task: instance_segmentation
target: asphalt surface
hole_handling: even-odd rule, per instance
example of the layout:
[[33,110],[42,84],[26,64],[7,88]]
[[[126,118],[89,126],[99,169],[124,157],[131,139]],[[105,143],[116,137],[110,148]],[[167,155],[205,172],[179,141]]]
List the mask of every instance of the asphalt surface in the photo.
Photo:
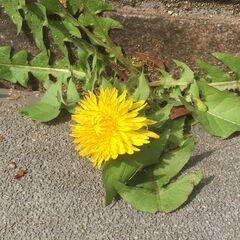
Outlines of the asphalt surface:
[[[69,136],[69,122],[67,117],[59,119],[52,124],[41,124],[33,122],[20,114],[15,110],[30,98],[25,98],[26,93],[18,92],[14,93],[14,97],[7,99],[7,92],[0,91],[0,239],[7,240],[58,240],[78,240],[82,239],[91,240],[99,239],[126,240],[130,239],[157,240],[209,240],[234,240],[240,239],[240,188],[239,184],[240,162],[240,137],[236,136],[224,141],[208,135],[199,126],[193,130],[197,143],[192,160],[184,171],[188,172],[201,167],[205,173],[205,178],[190,198],[189,202],[177,211],[170,214],[159,213],[155,214],[140,213],[121,200],[109,207],[104,207],[104,192],[101,180],[101,174],[98,170],[93,168],[87,159],[82,159],[74,150],[74,146]],[[18,180],[14,178],[19,169],[27,170],[27,174]],[[17,165],[15,170],[13,162]]]

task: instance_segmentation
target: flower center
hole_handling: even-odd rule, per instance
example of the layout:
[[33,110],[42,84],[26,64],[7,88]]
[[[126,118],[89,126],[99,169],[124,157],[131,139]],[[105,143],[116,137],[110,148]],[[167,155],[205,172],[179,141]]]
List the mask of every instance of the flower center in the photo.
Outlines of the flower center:
[[109,115],[103,114],[99,114],[94,117],[93,122],[95,132],[97,135],[101,135],[104,134],[106,136],[110,136],[115,132],[118,130],[118,125],[116,119]]

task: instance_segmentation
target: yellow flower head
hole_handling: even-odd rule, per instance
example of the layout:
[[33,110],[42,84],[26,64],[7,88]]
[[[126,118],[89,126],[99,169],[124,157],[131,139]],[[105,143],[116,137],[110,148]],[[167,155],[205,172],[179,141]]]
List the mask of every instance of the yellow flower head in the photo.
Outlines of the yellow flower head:
[[99,96],[94,94],[95,93],[89,91],[87,96],[82,100],[80,101],[72,118],[72,120],[76,122],[76,124],[71,126],[72,130],[71,136],[75,138],[74,142],[77,144],[76,148],[80,153],[81,156],[88,156],[94,165],[100,168],[103,162],[112,159],[116,159],[121,154],[132,154],[140,149],[135,146],[140,146],[149,143],[149,138],[159,138],[158,135],[151,131],[147,130],[147,126],[155,123],[155,121],[150,120],[143,116],[139,116],[139,111],[145,107],[146,105],[145,101],[134,102],[133,98],[127,98],[127,93],[126,89],[119,97],[117,89],[113,88],[109,88],[105,89],[101,88]]

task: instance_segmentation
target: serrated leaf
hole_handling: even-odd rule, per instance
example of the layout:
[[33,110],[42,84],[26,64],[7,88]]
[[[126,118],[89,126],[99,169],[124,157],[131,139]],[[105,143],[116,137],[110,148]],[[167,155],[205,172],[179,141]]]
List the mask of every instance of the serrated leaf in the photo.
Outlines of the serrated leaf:
[[[18,69],[12,68],[11,71],[12,76],[15,80],[15,81],[20,83],[21,85],[26,87],[27,86],[28,72],[23,69]],[[12,64],[15,65],[21,64],[27,65],[28,63],[28,53],[24,50],[21,51],[15,54],[12,58]]]
[[204,72],[208,76],[206,77],[212,81],[210,82],[219,82],[230,81],[232,79],[230,75],[220,68],[216,66],[210,64],[202,60],[197,60],[197,64]]
[[18,34],[21,30],[22,26],[22,21],[23,21],[20,13],[19,10],[21,8],[25,5],[25,1],[21,0],[2,0],[2,4],[3,4],[5,10],[12,20],[13,22],[17,27],[17,32]]
[[44,6],[38,3],[28,3],[24,9],[25,17],[26,22],[29,27],[30,28],[35,40],[37,46],[40,50],[44,52],[47,51],[45,45],[43,37],[43,28],[44,26],[48,26],[48,20],[46,14],[46,10]]
[[105,42],[110,40],[108,34],[111,29],[121,29],[122,27],[121,23],[113,19],[108,18],[101,16],[99,16],[99,13],[106,11],[112,10],[112,9],[111,5],[100,0],[94,0],[90,1],[86,0],[82,0],[83,13],[79,16],[78,20],[80,24],[86,27],[90,26],[91,27],[93,28],[93,32],[97,38],[99,38],[103,41]]
[[232,54],[228,53],[217,52],[212,55],[221,61],[233,71],[237,74],[238,77],[240,77],[240,56],[236,56]]
[[160,140],[152,140],[149,144],[141,146],[141,152],[135,152],[134,155],[127,155],[119,156],[116,160],[108,162],[104,165],[103,174],[103,179],[106,195],[106,205],[109,205],[117,194],[115,187],[115,182],[118,181],[124,183],[128,181],[131,177],[144,167],[158,162],[159,158],[163,151],[168,139],[169,135],[169,131],[166,131],[161,134]]
[[196,109],[193,112],[193,117],[198,121],[199,121],[206,131],[213,135],[223,137],[221,138],[226,138],[235,132],[240,130],[240,98],[229,92],[225,91],[220,91],[214,88],[209,86],[204,82],[198,85],[200,86],[201,94],[203,98],[203,102],[207,107],[207,111],[200,111]]
[[59,15],[61,18],[70,23],[76,26],[78,26],[79,25],[77,21],[64,7],[60,2],[59,0],[40,0],[40,3],[45,6],[46,10],[47,8],[47,13],[48,15],[55,14]]
[[94,15],[88,12],[84,12],[79,18],[78,20],[80,23],[81,24],[86,27],[90,26],[93,27],[93,33],[94,33],[96,37],[100,38],[101,40],[105,42],[108,41],[109,37],[108,34],[111,29],[121,29],[122,27],[122,26],[118,21],[108,18],[96,15]]
[[147,100],[150,94],[150,88],[148,84],[148,82],[143,72],[142,72],[138,80],[139,82],[138,86],[132,96],[135,101],[146,100]]
[[60,50],[64,55],[68,60],[68,51],[65,43],[67,42],[71,42],[68,32],[66,28],[61,22],[54,20],[49,20],[49,27],[51,31],[51,34],[53,38],[53,40],[56,44]]
[[58,64],[51,66],[48,64],[49,58],[45,53],[41,53],[34,58],[29,64],[27,58],[27,54],[24,50],[16,54],[11,58],[10,56],[11,48],[5,47],[0,47],[0,74],[2,78],[9,81],[14,83],[18,82],[25,87],[29,79],[29,74],[30,72],[37,78],[42,81],[45,88],[48,89],[51,85],[49,78],[50,74],[58,79],[64,81],[71,76],[74,76],[79,79],[80,77],[83,78],[85,77],[85,73],[83,71],[74,69],[70,66]]
[[10,61],[10,58],[11,48],[7,47],[1,47],[0,50],[0,74],[1,78],[9,81],[13,83],[17,83],[18,82],[23,86],[27,87],[28,76],[28,72],[21,68],[15,68],[14,66],[21,64],[22,65],[28,64],[27,58],[28,56],[27,52],[23,50],[14,55]]

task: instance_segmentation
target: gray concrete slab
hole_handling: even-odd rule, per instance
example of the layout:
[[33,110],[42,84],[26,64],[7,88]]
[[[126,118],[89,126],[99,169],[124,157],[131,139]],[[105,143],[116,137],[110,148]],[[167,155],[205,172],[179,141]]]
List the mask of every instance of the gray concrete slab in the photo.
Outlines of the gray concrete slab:
[[[0,235],[0,239],[5,240],[64,240],[95,239],[130,240],[134,239],[165,240],[188,240],[235,240],[240,239],[240,189],[239,185],[240,161],[239,149],[240,145],[239,136],[224,141],[208,135],[199,127],[194,128],[194,133],[197,143],[192,160],[185,170],[188,172],[201,167],[205,173],[205,178],[193,194],[189,202],[176,212],[169,214],[160,213],[156,214],[141,213],[133,209],[121,200],[109,207],[104,207],[104,192],[101,180],[101,174],[98,170],[93,168],[88,160],[79,157],[69,136],[69,123],[68,118],[63,118],[50,124],[41,124],[33,122],[19,114],[16,110],[24,102],[22,97],[16,100],[0,101]],[[15,175],[20,168],[27,170],[27,174],[19,180],[14,179]],[[11,161],[16,163],[16,169],[11,168]]]

